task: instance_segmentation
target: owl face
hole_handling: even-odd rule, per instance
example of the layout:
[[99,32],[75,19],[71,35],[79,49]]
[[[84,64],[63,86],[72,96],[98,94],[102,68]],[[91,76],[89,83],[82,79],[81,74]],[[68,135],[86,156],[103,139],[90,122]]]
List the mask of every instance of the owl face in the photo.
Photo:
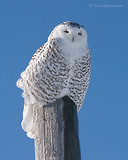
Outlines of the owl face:
[[87,41],[87,34],[83,26],[80,25],[76,23],[72,22],[65,22],[63,23],[62,23],[56,27],[55,28],[52,33],[52,35],[53,37],[69,43],[73,45],[74,45],[81,43],[79,44],[83,43],[85,46],[85,44]]

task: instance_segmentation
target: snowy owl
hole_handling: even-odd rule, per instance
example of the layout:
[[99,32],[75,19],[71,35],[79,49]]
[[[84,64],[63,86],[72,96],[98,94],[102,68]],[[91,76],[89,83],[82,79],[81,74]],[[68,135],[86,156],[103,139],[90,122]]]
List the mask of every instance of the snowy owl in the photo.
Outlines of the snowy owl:
[[87,42],[87,34],[83,26],[79,25],[78,23],[72,22],[63,22],[54,28],[54,29],[49,36],[47,42],[39,48],[33,56],[24,72],[21,73],[21,78],[17,82],[17,87],[23,90],[24,103],[23,120],[21,124],[23,129],[27,132],[28,137],[34,138],[33,127],[33,105],[35,104],[41,106],[43,106],[53,102],[62,97],[67,96],[76,104],[78,112],[84,100],[89,83],[90,77],[90,53]]

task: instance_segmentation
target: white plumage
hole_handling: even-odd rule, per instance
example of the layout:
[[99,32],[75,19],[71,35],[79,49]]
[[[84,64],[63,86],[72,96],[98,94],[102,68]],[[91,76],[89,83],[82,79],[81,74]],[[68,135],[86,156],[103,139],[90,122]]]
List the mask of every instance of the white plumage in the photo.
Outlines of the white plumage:
[[33,105],[35,104],[41,106],[51,103],[60,98],[64,96],[69,96],[73,100],[76,105],[78,110],[79,110],[84,100],[89,83],[90,77],[90,53],[87,42],[87,34],[84,28],[80,25],[76,23],[70,22],[65,22],[54,28],[49,37],[47,42],[41,47],[37,51],[33,56],[24,72],[21,73],[21,78],[17,82],[17,86],[23,90],[24,104],[22,127],[27,133],[28,137],[34,138],[33,127]]

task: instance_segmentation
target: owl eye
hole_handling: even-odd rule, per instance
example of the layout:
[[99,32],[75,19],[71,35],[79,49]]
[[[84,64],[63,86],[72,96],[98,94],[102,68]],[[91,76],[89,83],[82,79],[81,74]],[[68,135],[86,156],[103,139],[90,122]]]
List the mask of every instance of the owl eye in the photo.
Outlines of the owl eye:
[[66,30],[63,32],[68,33],[70,32]]
[[79,31],[78,35],[82,35],[81,31],[80,33]]

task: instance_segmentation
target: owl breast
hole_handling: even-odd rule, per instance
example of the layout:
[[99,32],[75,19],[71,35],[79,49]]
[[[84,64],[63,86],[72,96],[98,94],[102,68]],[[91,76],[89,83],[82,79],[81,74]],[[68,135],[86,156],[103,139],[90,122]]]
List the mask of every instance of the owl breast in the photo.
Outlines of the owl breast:
[[[85,70],[87,69],[89,72],[90,68],[89,64],[86,64],[90,62],[89,52],[87,52],[86,47],[81,47],[83,46],[77,47],[79,46],[72,48],[70,46],[70,49],[66,47],[67,48],[62,50],[64,50],[63,56],[64,55],[68,70],[67,77],[66,75],[65,85],[62,90],[60,96],[61,94],[61,98],[62,97],[66,95],[72,95],[74,97],[74,95],[78,96],[77,93],[79,90],[83,90],[83,93],[81,93],[78,95],[83,94],[85,95],[85,89],[86,89],[85,85],[87,86],[86,82],[87,80],[86,75],[88,78],[89,74],[87,75],[83,74],[85,73]],[[85,67],[86,65],[88,66],[85,68],[83,70],[83,66]],[[81,101],[82,100],[78,101],[81,102]],[[72,99],[74,100],[74,98]]]

